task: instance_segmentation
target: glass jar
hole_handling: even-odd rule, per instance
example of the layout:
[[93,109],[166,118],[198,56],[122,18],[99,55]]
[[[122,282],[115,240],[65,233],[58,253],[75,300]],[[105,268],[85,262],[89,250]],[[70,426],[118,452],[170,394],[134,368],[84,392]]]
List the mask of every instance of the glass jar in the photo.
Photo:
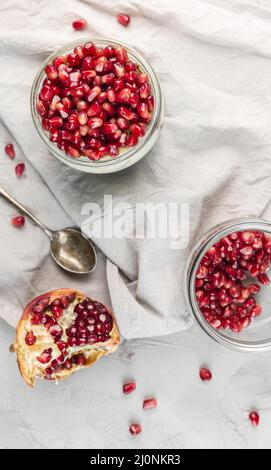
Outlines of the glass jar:
[[[253,318],[249,326],[237,334],[229,330],[214,328],[205,318],[199,307],[196,297],[196,288],[195,290],[196,275],[201,261],[204,255],[212,246],[224,237],[235,232],[248,231],[259,231],[271,235],[271,223],[265,220],[248,218],[227,221],[212,228],[202,236],[200,240],[193,246],[186,264],[184,274],[184,291],[188,307],[194,318],[203,330],[214,340],[223,345],[234,349],[255,352],[265,351],[271,349],[271,288],[267,286],[263,286],[259,294],[257,294],[257,304],[261,304],[262,312],[259,316]],[[255,278],[251,278],[251,282],[255,282]]]
[[[134,49],[119,41],[108,39],[92,38],[88,39],[84,38],[67,44],[66,46],[58,50],[48,57],[46,61],[43,63],[34,80],[31,92],[31,112],[33,121],[38,133],[52,154],[61,161],[67,165],[77,170],[89,173],[101,174],[102,173],[110,173],[122,170],[132,165],[144,157],[151,149],[159,137],[163,122],[164,110],[164,103],[159,79],[151,66],[141,54]],[[49,139],[48,135],[41,125],[41,119],[36,109],[36,105],[41,87],[42,82],[46,76],[44,70],[47,65],[53,61],[56,56],[69,54],[77,46],[85,43],[90,41],[100,47],[104,47],[110,44],[114,46],[120,45],[126,49],[129,57],[132,61],[137,63],[142,71],[148,74],[154,98],[154,109],[152,119],[147,128],[145,135],[140,138],[139,142],[135,147],[120,149],[121,153],[116,157],[107,156],[97,161],[91,161],[85,156],[75,159],[68,156],[53,143]]]

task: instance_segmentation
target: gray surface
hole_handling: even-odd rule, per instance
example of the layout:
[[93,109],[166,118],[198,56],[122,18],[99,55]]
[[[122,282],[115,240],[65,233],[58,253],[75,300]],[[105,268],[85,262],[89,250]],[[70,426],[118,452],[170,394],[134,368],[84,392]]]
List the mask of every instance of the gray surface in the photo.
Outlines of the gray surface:
[[[157,340],[148,339],[130,342],[122,347],[117,355],[101,359],[94,367],[79,372],[69,379],[57,385],[47,382],[39,382],[35,389],[29,389],[20,378],[14,356],[7,351],[15,331],[1,320],[0,327],[1,380],[0,385],[1,404],[0,409],[0,448],[202,448],[249,447],[270,448],[271,393],[270,354],[251,356],[222,349],[200,332],[197,325],[187,332]],[[251,405],[260,409],[261,421],[258,428],[252,428],[246,417]],[[205,363],[209,365],[214,375],[212,383],[201,382],[198,376],[198,368]],[[159,404],[157,410],[142,411],[142,398],[153,395],[157,397]],[[122,381],[133,378],[139,387],[132,395],[124,396],[122,392]],[[136,438],[131,437],[128,431],[129,424],[134,421],[142,422],[143,434]]]

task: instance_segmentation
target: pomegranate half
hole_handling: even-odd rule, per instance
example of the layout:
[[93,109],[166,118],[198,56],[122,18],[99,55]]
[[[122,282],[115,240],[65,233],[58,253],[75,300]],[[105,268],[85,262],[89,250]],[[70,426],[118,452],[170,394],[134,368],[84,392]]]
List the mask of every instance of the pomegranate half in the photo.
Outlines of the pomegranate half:
[[113,313],[102,303],[88,297],[80,292],[67,288],[63,288],[40,295],[28,303],[17,326],[16,339],[10,350],[17,352],[18,364],[22,377],[29,386],[34,386],[35,378],[43,378],[49,380],[58,380],[63,379],[78,370],[91,365],[104,355],[109,354],[116,350],[120,342],[120,334]]

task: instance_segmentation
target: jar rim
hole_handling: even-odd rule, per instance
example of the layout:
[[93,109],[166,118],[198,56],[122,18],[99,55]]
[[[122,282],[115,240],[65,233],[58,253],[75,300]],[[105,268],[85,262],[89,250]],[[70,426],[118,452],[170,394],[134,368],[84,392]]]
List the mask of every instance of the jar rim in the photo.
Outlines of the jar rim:
[[215,329],[204,317],[199,308],[195,293],[195,287],[196,275],[201,259],[211,247],[225,236],[235,232],[239,232],[245,230],[260,231],[271,234],[271,223],[263,219],[259,219],[250,217],[245,217],[238,219],[231,219],[217,225],[208,230],[192,247],[190,255],[186,261],[184,274],[184,291],[187,305],[197,323],[205,333],[219,344],[226,346],[232,349],[252,352],[267,351],[271,349],[271,337],[269,339],[254,341],[246,341],[233,338],[223,334],[221,330]]
[[[99,169],[113,167],[118,164],[125,162],[130,158],[134,164],[133,157],[145,147],[149,150],[152,146],[153,137],[157,128],[161,127],[163,119],[164,103],[160,82],[156,73],[148,61],[135,49],[120,41],[109,38],[80,38],[75,41],[67,43],[61,48],[51,54],[41,65],[34,79],[31,90],[30,101],[31,114],[36,130],[43,141],[47,146],[53,155],[60,159],[64,163],[69,165],[71,163],[80,169],[87,168]],[[42,81],[46,75],[44,71],[45,68],[56,56],[65,54],[78,45],[86,43],[90,41],[96,44],[107,45],[109,44],[122,46],[127,50],[128,54],[149,76],[153,92],[155,105],[152,119],[147,128],[146,134],[142,137],[137,145],[126,150],[121,154],[116,157],[94,161],[87,159],[87,157],[81,157],[77,159],[73,159],[67,155],[49,140],[48,136],[42,126],[40,117],[37,112],[36,108],[36,104]]]

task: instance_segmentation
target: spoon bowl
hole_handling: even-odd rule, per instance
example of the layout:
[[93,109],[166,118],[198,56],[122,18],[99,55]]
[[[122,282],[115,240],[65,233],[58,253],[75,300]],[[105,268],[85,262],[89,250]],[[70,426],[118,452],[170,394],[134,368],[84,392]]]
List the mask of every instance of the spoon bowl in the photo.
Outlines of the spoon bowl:
[[97,260],[96,257],[96,253],[92,244],[81,232],[81,231],[75,228],[67,228],[62,230],[52,233],[51,248],[51,255],[58,265],[67,271],[78,274],[86,274],[91,272],[95,269]]
[[42,222],[3,188],[0,187],[0,196],[10,203],[28,217],[50,238],[51,246],[51,255],[55,262],[62,268],[70,273],[81,274],[87,274],[91,272],[95,269],[97,261],[96,252],[94,247],[90,240],[83,235],[79,228],[67,228],[57,231],[52,231]]

